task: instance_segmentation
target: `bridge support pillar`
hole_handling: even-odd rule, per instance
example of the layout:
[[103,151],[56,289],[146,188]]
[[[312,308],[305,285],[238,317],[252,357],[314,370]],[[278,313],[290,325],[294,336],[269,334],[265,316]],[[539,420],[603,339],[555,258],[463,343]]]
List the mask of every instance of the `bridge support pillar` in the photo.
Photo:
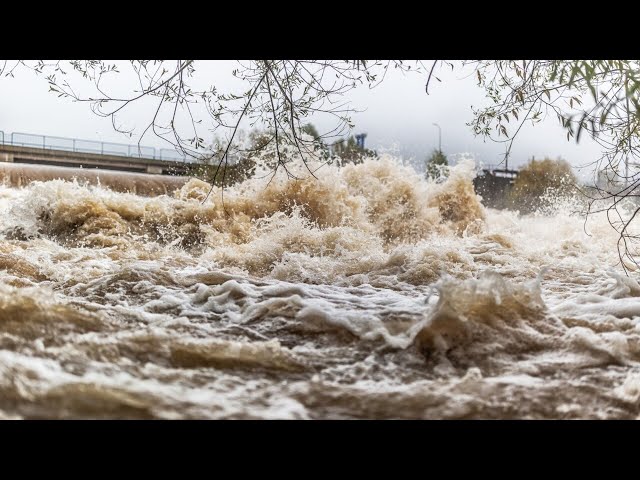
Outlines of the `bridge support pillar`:
[[8,162],[13,163],[14,159],[13,157],[13,153],[0,153],[0,162]]
[[162,167],[149,165],[146,169],[146,172],[152,174],[162,174]]

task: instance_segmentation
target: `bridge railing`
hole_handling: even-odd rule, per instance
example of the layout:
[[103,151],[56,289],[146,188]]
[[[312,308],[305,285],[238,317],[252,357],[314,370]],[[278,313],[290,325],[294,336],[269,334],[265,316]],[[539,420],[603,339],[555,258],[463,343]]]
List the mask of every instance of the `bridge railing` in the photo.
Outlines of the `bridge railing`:
[[165,148],[159,150],[159,160],[184,161],[189,161],[184,154],[173,149],[163,149]]
[[0,143],[27,147],[87,153],[160,160],[189,162],[194,161],[178,150],[164,148],[156,149],[155,147],[80,139],[63,137],[40,135],[19,132],[15,132],[5,136],[4,132],[0,130]]
[[504,163],[492,164],[487,164],[481,163],[477,166],[478,170],[487,170],[492,172],[495,171],[503,173],[508,172],[512,173],[518,171],[518,169],[515,169],[511,168],[507,170]]

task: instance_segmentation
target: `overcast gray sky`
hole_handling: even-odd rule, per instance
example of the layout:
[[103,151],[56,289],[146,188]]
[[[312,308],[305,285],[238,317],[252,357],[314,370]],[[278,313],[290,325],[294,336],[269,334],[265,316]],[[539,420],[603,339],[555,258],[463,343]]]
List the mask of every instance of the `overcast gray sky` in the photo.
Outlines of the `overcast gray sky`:
[[[426,76],[392,71],[381,85],[370,91],[366,86],[350,92],[348,97],[353,107],[365,110],[352,116],[356,126],[355,133],[368,132],[367,147],[381,151],[394,150],[404,157],[415,162],[421,160],[437,147],[438,131],[433,122],[438,123],[442,129],[442,149],[447,154],[469,152],[484,164],[500,163],[505,146],[474,136],[470,127],[465,124],[472,119],[471,105],[478,106],[487,102],[474,77],[458,68],[452,72],[445,68],[439,71],[441,83],[433,82],[428,96],[424,90]],[[97,117],[90,110],[88,104],[76,103],[49,93],[46,80],[26,70],[16,71],[16,78],[0,78],[0,128],[6,135],[12,132],[20,132],[128,143],[135,143],[136,138],[131,139],[113,130],[110,119]],[[567,142],[564,130],[558,125],[557,118],[553,117],[535,126],[523,127],[513,147],[510,163],[515,166],[523,164],[532,157],[563,157],[575,167],[589,163],[599,156],[599,146],[587,138],[583,138],[578,146],[573,139]],[[238,82],[230,74],[235,62],[229,61],[196,61],[197,81],[202,85],[214,83],[221,91],[239,89]],[[119,118],[128,125],[138,127],[153,114],[153,106],[149,103],[132,106]],[[161,141],[150,135],[143,142],[146,146],[167,147]],[[320,127],[330,128],[319,119],[315,122]],[[584,170],[578,174],[584,178],[589,171]],[[127,77],[123,76],[121,82],[127,82]]]

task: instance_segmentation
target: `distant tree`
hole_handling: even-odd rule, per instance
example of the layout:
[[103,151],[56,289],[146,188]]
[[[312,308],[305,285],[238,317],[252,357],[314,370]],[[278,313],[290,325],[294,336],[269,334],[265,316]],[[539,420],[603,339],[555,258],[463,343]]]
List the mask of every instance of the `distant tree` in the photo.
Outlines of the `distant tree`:
[[308,123],[303,126],[301,130],[305,133],[311,136],[314,140],[319,141],[321,141],[321,136],[316,128],[313,124],[309,123]]
[[343,139],[334,143],[332,146],[333,154],[333,158],[336,163],[340,165],[345,165],[349,163],[358,164],[363,162],[365,158],[374,157],[377,155],[375,151],[365,148],[359,146],[354,136],[350,136],[345,140]]
[[556,198],[573,196],[577,192],[576,188],[577,180],[568,162],[560,159],[556,160],[546,158],[542,160],[532,160],[520,170],[508,195],[511,205],[524,213],[528,213],[538,210],[545,210]]
[[442,178],[448,176],[448,160],[442,151],[435,149],[432,153],[426,160],[426,178],[437,179]]
[[[202,158],[188,169],[186,174],[202,179],[215,186],[227,187],[251,178],[255,175],[258,164],[270,169],[276,169],[279,163],[286,166],[299,159],[299,152],[296,146],[286,138],[279,137],[276,144],[274,133],[268,130],[254,129],[247,134],[239,131],[235,148],[229,149],[226,141],[216,137],[209,148],[212,153]],[[318,136],[308,149],[309,154],[320,160],[327,160],[329,156],[327,147]],[[303,133],[312,136],[318,132],[312,124],[307,124],[303,129]],[[230,158],[226,168],[222,169],[218,168],[219,159],[226,155]]]

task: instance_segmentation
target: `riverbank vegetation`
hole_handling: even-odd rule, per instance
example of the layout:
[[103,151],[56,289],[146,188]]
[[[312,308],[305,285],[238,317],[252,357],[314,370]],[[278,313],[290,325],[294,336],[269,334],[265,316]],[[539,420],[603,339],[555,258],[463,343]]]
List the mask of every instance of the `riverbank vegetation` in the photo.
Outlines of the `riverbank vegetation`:
[[545,158],[541,160],[532,159],[528,164],[521,168],[511,188],[506,195],[509,207],[523,213],[542,212],[550,208],[560,199],[568,199],[578,193],[577,186],[577,179],[573,173],[570,164],[564,160]]
[[254,177],[260,166],[268,173],[277,171],[280,165],[285,167],[301,158],[308,160],[312,158],[328,164],[343,166],[350,163],[357,164],[362,163],[365,158],[375,157],[377,153],[358,144],[354,135],[340,139],[330,144],[326,143],[318,133],[315,125],[307,124],[303,130],[308,142],[303,150],[285,138],[278,138],[277,143],[271,131],[253,129],[248,135],[240,134],[241,139],[234,149],[226,166],[220,162],[228,148],[228,143],[218,139],[214,141],[211,149],[213,153],[197,161],[184,174],[206,181],[212,185],[228,187]]

